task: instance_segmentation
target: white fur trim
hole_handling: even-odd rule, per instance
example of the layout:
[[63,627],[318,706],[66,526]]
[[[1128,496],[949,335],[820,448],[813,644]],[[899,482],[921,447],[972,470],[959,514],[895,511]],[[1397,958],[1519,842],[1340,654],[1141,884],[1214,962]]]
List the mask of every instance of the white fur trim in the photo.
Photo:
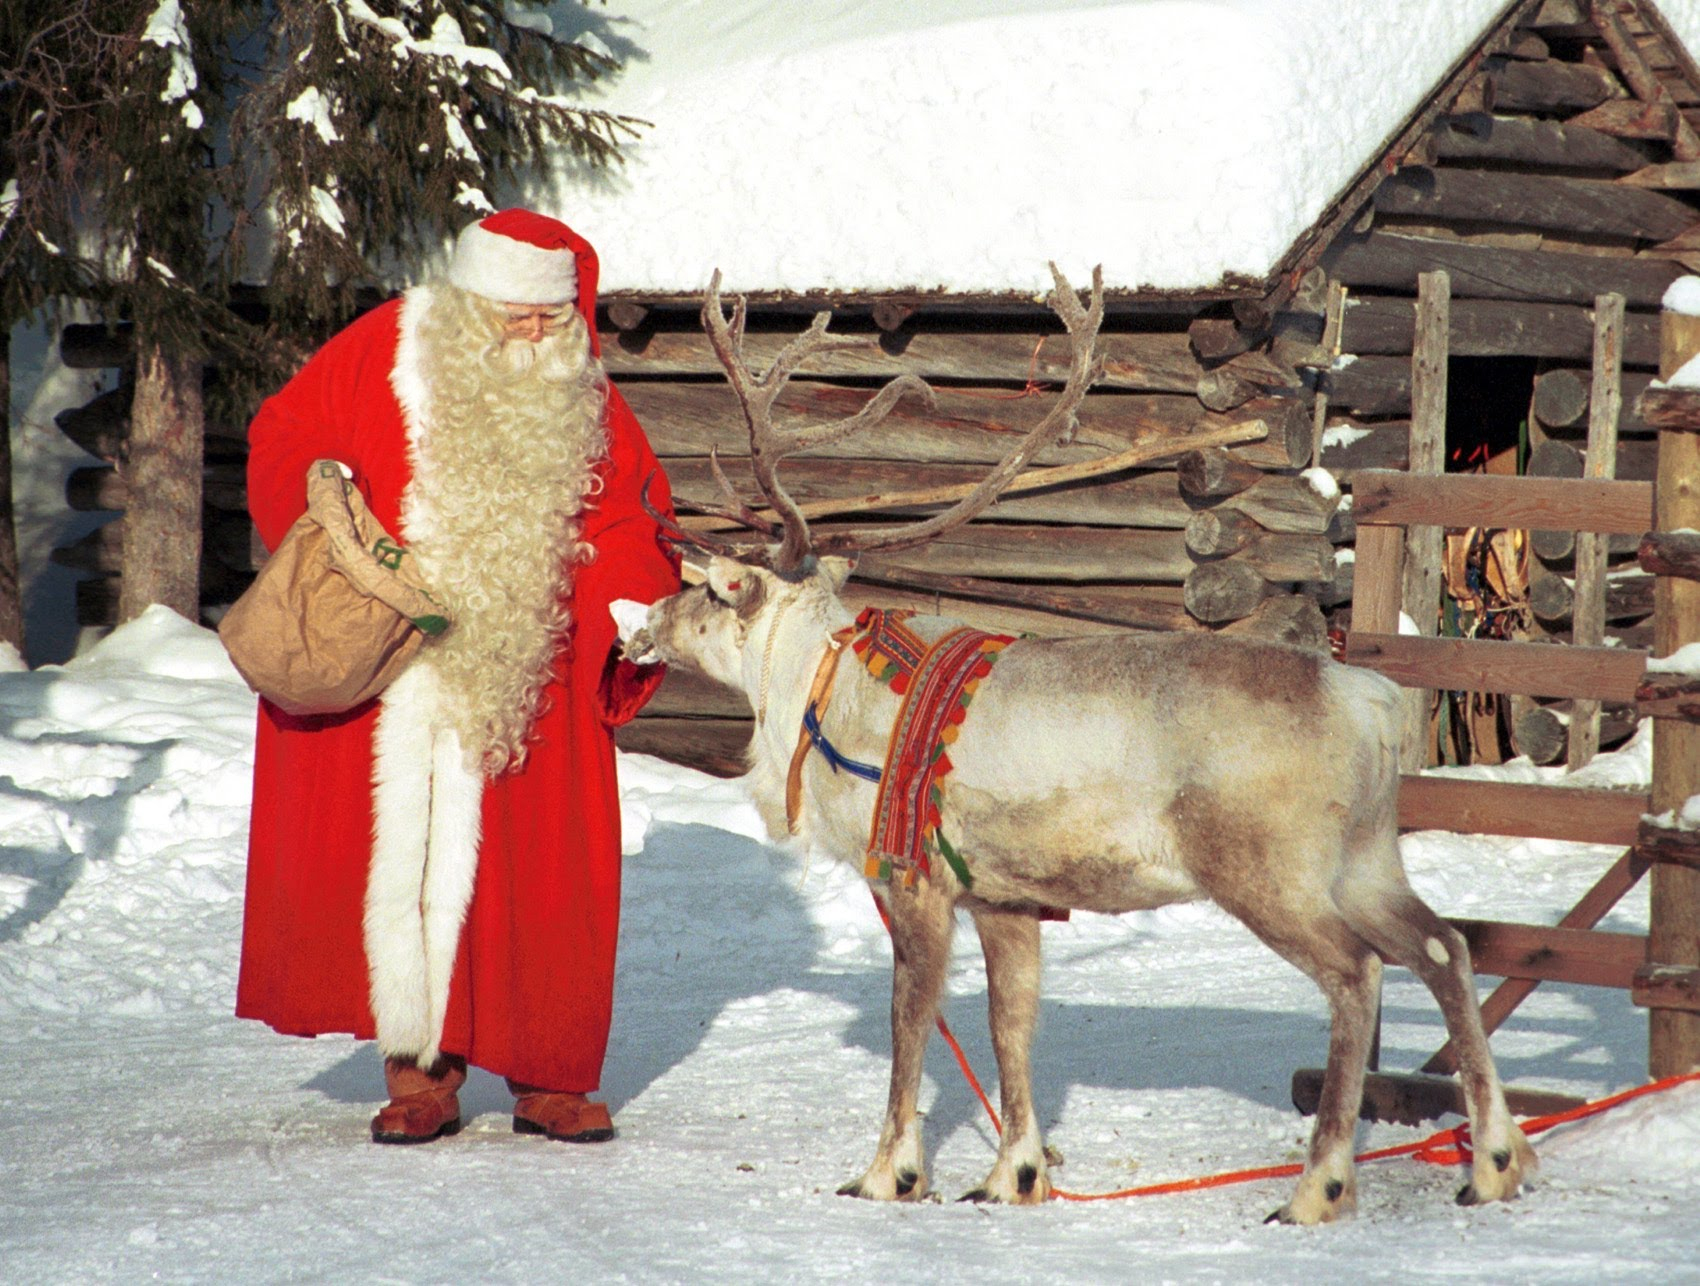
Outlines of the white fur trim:
[[486,229],[475,222],[460,232],[447,276],[458,287],[494,301],[527,304],[561,304],[577,301],[578,286],[575,254],[569,249],[546,249]]
[[429,662],[416,662],[384,692],[374,740],[373,786],[374,836],[365,907],[364,933],[378,1043],[385,1056],[413,1057],[427,1067],[439,1056],[451,976],[474,883],[481,837],[482,778],[466,768],[458,737],[436,718],[441,697]]
[[410,454],[416,456],[428,397],[420,333],[422,320],[431,306],[433,292],[427,285],[405,291],[398,319],[398,344],[395,364],[390,375],[390,383],[400,405]]

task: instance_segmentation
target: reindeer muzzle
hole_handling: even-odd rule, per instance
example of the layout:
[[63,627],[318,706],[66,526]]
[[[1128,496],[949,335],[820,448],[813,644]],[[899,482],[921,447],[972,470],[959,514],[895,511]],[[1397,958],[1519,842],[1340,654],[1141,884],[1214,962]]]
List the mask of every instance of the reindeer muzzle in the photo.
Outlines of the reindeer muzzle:
[[610,604],[610,612],[616,624],[621,655],[634,664],[643,665],[656,663],[660,658],[653,636],[648,627],[650,605],[620,598]]

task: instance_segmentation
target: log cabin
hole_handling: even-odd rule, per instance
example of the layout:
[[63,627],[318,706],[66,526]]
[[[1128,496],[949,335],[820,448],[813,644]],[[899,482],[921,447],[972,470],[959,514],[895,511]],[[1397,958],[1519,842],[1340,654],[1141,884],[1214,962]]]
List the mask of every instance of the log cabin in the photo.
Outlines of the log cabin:
[[[1124,628],[1245,632],[1321,647],[1348,616],[1352,594],[1352,479],[1361,468],[1486,469],[1578,476],[1589,417],[1596,299],[1622,295],[1622,408],[1616,476],[1651,477],[1651,432],[1634,407],[1658,366],[1658,306],[1667,285],[1700,262],[1700,66],[1655,0],[1478,0],[1479,21],[1423,30],[1425,6],[1373,6],[1374,39],[1433,69],[1390,105],[1349,75],[1307,99],[1314,114],[1359,114],[1376,126],[1351,156],[1299,157],[1311,172],[1296,235],[1146,261],[1141,235],[1234,237],[1235,219],[1132,227],[1121,241],[1090,250],[1106,263],[1105,377],[1089,396],[1074,440],[1044,453],[1038,464],[1082,466],[1076,481],[1009,496],[972,524],[931,546],[864,562],[852,596],[940,609],[978,624],[1048,633]],[[783,411],[835,417],[896,373],[920,374],[939,391],[932,409],[906,403],[877,430],[789,463],[784,479],[798,500],[825,501],[946,486],[972,478],[1035,415],[1066,354],[1030,274],[998,280],[901,263],[882,274],[848,244],[815,285],[797,272],[728,265],[730,286],[748,299],[750,352],[777,346],[824,310],[835,332],[867,342],[816,361],[795,380]],[[701,281],[716,264],[620,269],[635,245],[609,245],[601,315],[607,368],[641,418],[670,475],[684,515],[718,497],[707,459],[714,449],[734,478],[748,440],[700,325]],[[750,719],[739,698],[677,678],[621,737],[623,746],[734,772]],[[239,590],[260,554],[241,513],[241,426],[209,426],[206,602],[210,615]],[[1420,278],[1437,272],[1449,280],[1442,438],[1412,459],[1412,383]],[[1535,532],[1527,570],[1525,627],[1533,637],[1566,637],[1574,533]],[[77,602],[84,624],[111,619],[118,544],[110,525],[55,558],[88,573]],[[639,230],[652,193],[640,153],[628,181],[583,200],[588,215],[633,241],[681,233]],[[128,399],[124,387],[60,418],[64,431],[104,459],[121,455]],[[1646,631],[1650,597],[1628,572],[1610,585],[1609,631]],[[69,327],[62,348],[73,366],[122,362],[122,334]],[[75,508],[122,510],[122,484],[106,467],[73,475],[68,498]],[[1127,170],[1109,159],[1070,199],[1119,209]],[[1564,710],[1525,702],[1526,747],[1559,742]],[[1216,156],[1204,121],[1172,158],[1206,168]],[[1035,235],[1018,246],[1036,273],[1063,251]],[[1137,466],[1093,473],[1091,465],[1141,445],[1153,455]],[[1236,42],[1225,39],[1200,55],[1221,75]],[[1241,163],[1247,205],[1272,201]],[[885,105],[898,118],[927,108],[898,99]],[[919,503],[880,511],[898,518],[922,511]],[[1632,566],[1633,539],[1613,559]],[[709,231],[734,250],[730,228]]]

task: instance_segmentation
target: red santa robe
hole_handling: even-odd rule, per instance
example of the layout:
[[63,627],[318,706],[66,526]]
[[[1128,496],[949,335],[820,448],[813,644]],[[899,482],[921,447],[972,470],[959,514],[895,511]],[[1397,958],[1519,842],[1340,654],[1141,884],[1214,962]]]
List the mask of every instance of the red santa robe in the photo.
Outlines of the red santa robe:
[[[375,701],[336,716],[292,717],[260,701],[238,1012],[289,1034],[349,1033],[378,1040],[386,1055],[415,1056],[428,1066],[441,1051],[532,1086],[585,1093],[598,1087],[610,1026],[620,887],[619,814],[612,729],[635,714],[660,681],[660,672],[612,660],[616,629],[607,607],[618,597],[650,602],[678,588],[677,566],[639,500],[647,479],[657,509],[669,506],[665,480],[633,414],[611,386],[603,409],[608,449],[580,522],[595,559],[563,570],[571,621],[521,768],[487,779],[431,739],[436,696],[416,665]],[[348,464],[375,517],[406,542],[406,515],[420,506],[413,465],[419,444],[420,355],[415,340],[430,288],[420,288],[367,314],[330,341],[282,391],[264,404],[250,429],[249,504],[260,535],[273,548],[305,507],[305,472],[311,460],[329,457]],[[593,330],[596,259],[588,246],[576,247],[581,311]]]

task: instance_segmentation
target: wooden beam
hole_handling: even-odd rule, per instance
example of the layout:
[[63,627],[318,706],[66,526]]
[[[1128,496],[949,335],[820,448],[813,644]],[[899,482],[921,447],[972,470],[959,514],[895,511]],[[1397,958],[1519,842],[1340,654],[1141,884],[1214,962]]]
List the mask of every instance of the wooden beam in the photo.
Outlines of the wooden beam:
[[1493,70],[1493,99],[1496,109],[1510,113],[1573,113],[1624,95],[1615,78],[1606,68],[1554,60],[1538,63],[1516,60],[1504,62]]
[[1638,854],[1649,862],[1675,865],[1700,870],[1700,832],[1684,828],[1663,826],[1651,820],[1642,820],[1634,845]]
[[[1022,384],[1029,380],[1059,384],[1067,378],[1069,361],[1065,336],[1041,333],[1047,318],[1035,315],[1033,330],[980,330],[972,332],[906,329],[900,336],[846,335],[867,340],[864,345],[814,354],[800,369],[801,378],[890,378],[903,373],[923,378]],[[1095,388],[1194,394],[1206,369],[1191,351],[1185,331],[1099,334],[1099,351],[1105,356],[1105,373]],[[697,329],[615,335],[604,347],[604,367],[615,379],[654,376],[722,376],[724,372],[704,333]],[[765,369],[797,332],[791,329],[748,331],[744,346],[754,369]]]
[[[1452,1077],[1372,1071],[1366,1075],[1360,1118],[1415,1126],[1448,1115],[1468,1116],[1468,1106],[1460,1083]],[[1586,1102],[1577,1096],[1507,1085],[1503,1088],[1509,1109],[1518,1116],[1526,1118],[1568,1111]],[[1292,1076],[1291,1095],[1295,1108],[1305,1115],[1313,1115],[1320,1098],[1324,1069],[1298,1069]]]
[[1642,570],[1656,575],[1700,581],[1700,532],[1690,531],[1647,532],[1643,537],[1637,551],[1637,560]]
[[1463,934],[1470,949],[1474,973],[1536,981],[1557,981],[1629,990],[1636,970],[1646,962],[1646,935],[1529,925],[1470,919],[1454,919],[1449,922]]
[[1645,666],[1646,654],[1619,648],[1587,648],[1490,640],[1361,633],[1355,629],[1347,635],[1345,661],[1378,671],[1407,687],[1559,697],[1589,697],[1622,702],[1632,701]]
[[[1570,723],[1573,717],[1574,702],[1562,701],[1547,705],[1531,704],[1516,714],[1511,733],[1512,746],[1516,753],[1541,766],[1562,762],[1567,755]],[[1633,707],[1617,704],[1602,706],[1599,737],[1601,746],[1614,746],[1627,739],[1639,725],[1639,716]]]
[[1353,478],[1353,514],[1360,531],[1369,524],[1406,524],[1421,522],[1456,527],[1484,525],[1504,528],[1559,529],[1642,535],[1652,524],[1653,489],[1650,483],[1609,480],[1516,477],[1481,474],[1451,474],[1428,478],[1379,470],[1363,470]]
[[1486,781],[1406,773],[1401,779],[1398,814],[1400,830],[1444,830],[1469,834],[1508,835],[1626,846],[1636,843],[1649,802],[1647,795],[1625,791]]
[[1630,173],[1643,169],[1656,158],[1654,149],[1571,123],[1518,117],[1474,113],[1452,116],[1433,130],[1437,159],[1464,162],[1499,162],[1545,168]]
[[742,691],[719,683],[682,667],[670,667],[650,701],[645,704],[641,713],[645,717],[665,716],[752,719],[754,713]]
[[[1652,872],[1650,894],[1649,961],[1663,965],[1700,967],[1700,870],[1662,862]],[[1700,528],[1700,434],[1664,429],[1660,432],[1655,530],[1667,532]],[[1659,814],[1680,810],[1689,798],[1700,791],[1700,725],[1686,719],[1656,718],[1654,723],[1652,811]],[[1655,656],[1667,657],[1700,639],[1700,582],[1661,575],[1655,589]],[[1654,1008],[1649,1019],[1649,1072],[1655,1078],[1685,1072],[1700,1064],[1700,1014]],[[1700,350],[1700,317],[1668,311],[1662,314],[1660,378],[1667,381]]]
[[1643,420],[1654,428],[1682,432],[1700,432],[1700,388],[1668,386],[1647,387],[1639,397],[1636,409]]
[[[1587,362],[1592,358],[1593,326],[1590,310],[1576,305],[1504,300],[1457,300],[1451,310],[1450,350],[1453,356],[1516,356]],[[1411,353],[1415,338],[1415,306],[1410,299],[1381,296],[1356,296],[1344,315],[1342,350],[1358,356]],[[1626,365],[1653,366],[1658,358],[1657,319],[1642,313],[1626,317],[1623,354]]]
[[[1620,379],[1624,299],[1621,294],[1607,293],[1596,299],[1594,359],[1591,382],[1590,422],[1585,462],[1586,478],[1611,479],[1616,467],[1619,416],[1622,402]],[[1605,642],[1605,610],[1608,538],[1598,532],[1579,532],[1575,541],[1575,581],[1573,607],[1573,642],[1579,646],[1599,646]],[[1573,703],[1569,728],[1568,769],[1574,772],[1590,762],[1599,749],[1600,703],[1584,697]]]
[[[976,519],[983,522],[1057,522],[1070,524],[1182,529],[1195,511],[1182,495],[1174,471],[1155,469],[1088,478],[1004,496]],[[983,465],[798,458],[786,461],[782,476],[787,492],[802,505],[882,494],[897,497],[900,503],[882,505],[879,511],[895,517],[936,511],[948,498],[923,502],[906,498],[975,484],[986,475]],[[712,477],[709,460],[701,456],[662,458],[662,463],[681,511],[703,504],[724,504],[724,497]],[[742,461],[722,459],[722,467],[736,479]],[[1287,481],[1286,477],[1257,471],[1258,478]],[[862,516],[873,511],[859,508],[848,512]]]
[[1637,971],[1633,981],[1631,1000],[1635,1005],[1658,1011],[1678,1011],[1692,1015],[1700,1015],[1700,967],[1649,963]]
[[1600,180],[1561,176],[1407,166],[1388,178],[1374,193],[1377,212],[1434,222],[1471,221],[1531,228],[1583,237],[1615,237],[1659,243],[1700,222],[1693,208],[1674,196]]
[[[1651,575],[1631,573],[1613,574],[1607,578],[1603,598],[1605,623],[1637,622],[1650,616],[1653,609],[1654,579]],[[1556,575],[1538,577],[1531,586],[1530,605],[1537,620],[1556,627],[1573,621],[1576,591],[1564,577]]]
[[665,716],[645,717],[641,715],[615,730],[615,744],[625,752],[649,754],[722,778],[737,777],[745,771],[745,752],[754,728],[754,719],[675,718]]
[[1653,142],[1672,143],[1682,114],[1672,103],[1646,103],[1636,99],[1622,99],[1607,102],[1572,118],[1569,124],[1626,139]]
[[1590,305],[1597,296],[1610,290],[1622,293],[1632,308],[1656,309],[1670,283],[1685,273],[1681,266],[1665,259],[1576,254],[1550,250],[1521,250],[1378,229],[1367,236],[1345,237],[1323,260],[1330,274],[1354,290],[1412,290],[1420,272],[1444,268],[1450,276],[1454,299],[1497,299]]
[[882,570],[861,564],[842,596],[852,611],[868,605],[911,607],[924,612],[947,614],[990,632],[1026,632],[1047,636],[1108,632],[1115,629],[1177,631],[1202,629],[1174,596],[1172,587],[1111,585],[1053,586],[940,574],[905,568]]
[[[1615,2],[1609,5],[1595,0],[1591,7],[1592,19],[1601,36],[1617,61],[1619,72],[1637,98],[1647,103],[1671,103],[1670,94],[1649,67],[1623,23]],[[1678,161],[1691,161],[1700,156],[1700,139],[1679,113],[1671,148]]]
[[1637,708],[1642,717],[1700,722],[1700,678],[1679,672],[1654,670],[1650,669],[1637,690],[1636,699]]
[[[1557,436],[1585,432],[1592,398],[1592,376],[1589,370],[1559,367],[1541,372],[1535,379],[1533,411],[1542,428]],[[1623,404],[1619,421],[1619,436],[1651,436],[1655,426],[1642,417],[1636,405],[1655,377],[1650,371],[1622,372],[1620,384]],[[1696,420],[1700,423],[1700,400],[1696,400]]]
[[[1449,275],[1443,269],[1419,274],[1412,352],[1412,411],[1408,466],[1411,475],[1438,482],[1445,466],[1451,296]],[[1403,566],[1402,607],[1419,636],[1434,636],[1439,632],[1444,531],[1432,522],[1405,523],[1405,554]],[[1427,765],[1434,750],[1430,729],[1431,700],[1427,691],[1405,693],[1405,724],[1401,750],[1402,762],[1415,768]]]
[[[1186,437],[1262,421],[1267,432],[1261,439],[1230,448],[1237,456],[1269,468],[1298,468],[1308,463],[1311,432],[1306,401],[1296,397],[1257,398],[1226,415],[1209,412],[1192,396],[1088,393],[1072,444],[1044,449],[1036,459],[1038,465],[1086,464],[1139,444],[1173,443],[1175,456],[1202,444]],[[1045,396],[1010,398],[995,390],[940,390],[931,409],[916,397],[905,397],[885,420],[850,439],[799,455],[797,459],[862,459],[989,464],[999,460],[1047,408]],[[712,448],[728,459],[749,453],[749,433],[735,399],[725,384],[630,381],[620,387],[659,456],[706,457]],[[777,402],[780,419],[836,420],[857,411],[870,398],[870,390],[794,379]]]
[[1400,627],[1405,547],[1403,529],[1390,525],[1359,526],[1356,556],[1352,613],[1352,630],[1371,636],[1396,635]]

